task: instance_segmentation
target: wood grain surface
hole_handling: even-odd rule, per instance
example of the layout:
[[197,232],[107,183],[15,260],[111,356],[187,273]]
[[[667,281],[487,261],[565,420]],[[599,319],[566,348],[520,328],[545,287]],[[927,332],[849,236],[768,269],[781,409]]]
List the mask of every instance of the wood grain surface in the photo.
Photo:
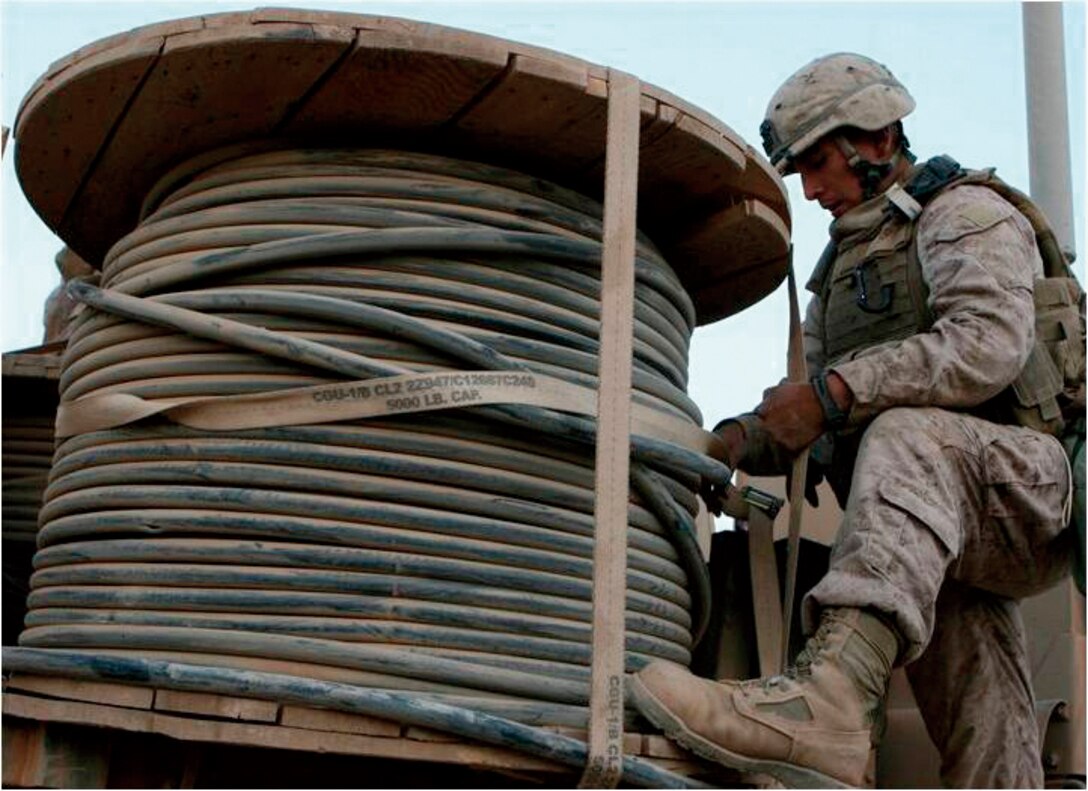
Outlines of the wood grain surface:
[[[391,146],[477,159],[542,176],[598,199],[602,198],[608,69],[557,52],[471,32],[395,18],[284,9],[262,9],[251,12],[218,14],[153,24],[90,44],[54,64],[27,93],[15,123],[15,165],[28,199],[46,223],[84,258],[97,267],[110,246],[137,224],[141,203],[159,178],[180,162],[226,145],[283,139],[315,145]],[[661,248],[695,300],[700,324],[737,312],[774,289],[785,276],[790,217],[783,184],[764,159],[726,124],[662,89],[642,83],[642,143],[639,173],[639,226]]]

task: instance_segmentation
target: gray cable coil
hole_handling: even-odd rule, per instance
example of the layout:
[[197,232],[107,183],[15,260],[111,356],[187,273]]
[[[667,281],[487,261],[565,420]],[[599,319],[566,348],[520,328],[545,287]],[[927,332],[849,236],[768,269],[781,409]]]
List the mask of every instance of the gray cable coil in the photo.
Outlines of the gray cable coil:
[[[508,404],[345,423],[224,432],[196,431],[157,419],[69,438],[59,446],[43,508],[24,645],[276,672],[288,661],[304,675],[471,702],[472,707],[539,724],[585,724],[589,683],[593,513],[592,420]],[[383,151],[292,150],[239,157],[202,170],[180,168],[152,192],[141,225],[114,246],[103,265],[103,291],[74,286],[88,304],[107,306],[110,291],[253,326],[255,336],[212,340],[90,309],[77,318],[63,363],[61,401],[117,390],[153,398],[261,392],[393,373],[488,368],[528,370],[595,386],[601,207],[579,194],[507,170],[432,156]],[[709,613],[707,571],[694,544],[692,522],[702,481],[727,479],[730,471],[703,456],[650,438],[633,437],[633,493],[629,513],[626,666],[632,671],[655,657],[685,663]],[[646,239],[640,239],[637,262],[634,401],[699,425],[699,412],[683,392],[694,309],[676,277]],[[269,332],[291,343],[273,343],[276,358],[259,352]]]
[[38,516],[51,464],[54,446],[53,419],[47,415],[5,416],[3,428],[3,509],[2,532],[3,540],[33,544],[37,531]]
[[[3,420],[2,529],[2,592],[8,617],[3,624],[4,643],[14,641],[22,622],[25,601],[28,595],[40,510],[52,459],[54,444],[53,414],[7,414]],[[44,405],[42,412],[51,411],[51,405]]]

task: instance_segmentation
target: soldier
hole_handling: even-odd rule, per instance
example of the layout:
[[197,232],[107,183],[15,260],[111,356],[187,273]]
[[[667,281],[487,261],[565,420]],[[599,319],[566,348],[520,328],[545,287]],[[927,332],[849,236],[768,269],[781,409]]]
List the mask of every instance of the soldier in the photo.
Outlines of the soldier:
[[[631,680],[632,698],[642,713],[678,742],[707,758],[747,771],[772,774],[789,786],[864,785],[871,751],[879,739],[890,672],[904,664],[920,709],[942,759],[942,781],[952,787],[1041,787],[1043,779],[1025,639],[1017,601],[1057,582],[1069,572],[1074,536],[1066,529],[1072,478],[1062,445],[1050,431],[1063,420],[1060,409],[1084,416],[1082,356],[1078,404],[1036,382],[1034,285],[1044,272],[1034,229],[1020,210],[946,156],[917,165],[900,121],[914,109],[914,99],[884,66],[858,55],[837,54],[817,59],[791,76],[771,99],[762,131],[767,154],[783,174],[800,173],[805,197],[832,213],[831,240],[812,277],[804,332],[810,383],[784,383],[768,389],[755,412],[725,421],[714,429],[724,439],[726,463],[755,474],[784,474],[792,458],[818,441],[811,456],[822,465],[845,513],[826,575],[805,597],[801,610],[808,642],[784,675],[749,681],[708,681],[668,662],[653,662]],[[1039,420],[1017,420],[1032,411]]]

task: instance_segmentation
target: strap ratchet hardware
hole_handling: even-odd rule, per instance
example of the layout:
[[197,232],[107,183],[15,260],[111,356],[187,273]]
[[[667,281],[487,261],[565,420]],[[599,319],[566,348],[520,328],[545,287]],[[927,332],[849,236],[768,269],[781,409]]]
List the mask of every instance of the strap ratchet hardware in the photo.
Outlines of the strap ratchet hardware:
[[740,491],[740,495],[743,500],[750,505],[763,511],[772,521],[777,515],[785,503],[784,499],[749,485],[745,485]]

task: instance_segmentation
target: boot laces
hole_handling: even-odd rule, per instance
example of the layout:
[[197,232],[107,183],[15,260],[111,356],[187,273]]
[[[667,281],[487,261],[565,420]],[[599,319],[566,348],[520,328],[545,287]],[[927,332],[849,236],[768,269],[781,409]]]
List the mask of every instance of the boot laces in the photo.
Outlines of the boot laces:
[[813,665],[817,663],[833,624],[825,620],[818,628],[815,634],[807,640],[803,648],[799,651],[792,664],[785,669],[783,673],[756,680],[765,691],[791,681],[796,681],[811,676]]

